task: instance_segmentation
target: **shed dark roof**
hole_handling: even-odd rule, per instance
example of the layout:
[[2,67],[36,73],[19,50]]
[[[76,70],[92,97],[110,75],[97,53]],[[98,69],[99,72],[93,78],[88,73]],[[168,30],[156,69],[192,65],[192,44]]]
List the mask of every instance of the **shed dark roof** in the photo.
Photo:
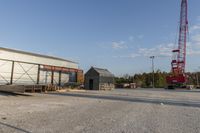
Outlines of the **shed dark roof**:
[[114,75],[106,69],[99,68],[93,67],[92,68],[98,73],[99,73],[100,76],[107,77],[114,77]]

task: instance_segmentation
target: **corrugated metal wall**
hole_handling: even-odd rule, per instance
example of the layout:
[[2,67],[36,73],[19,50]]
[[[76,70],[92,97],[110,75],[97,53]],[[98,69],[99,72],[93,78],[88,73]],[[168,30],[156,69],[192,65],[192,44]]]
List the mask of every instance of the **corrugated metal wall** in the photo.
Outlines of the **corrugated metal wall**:
[[63,85],[66,83],[71,82],[76,82],[77,80],[77,73],[75,72],[65,72],[61,71],[51,70],[41,69],[44,68],[44,65],[60,67],[61,68],[67,68],[78,69],[78,65],[76,63],[64,61],[65,60],[59,60],[48,58],[29,55],[28,55],[21,53],[17,53],[0,49],[0,85],[12,84],[21,85],[30,85],[41,84],[46,85],[46,84]]
[[12,66],[12,62],[4,61],[0,61],[0,84],[9,84],[10,83],[11,73]]
[[76,63],[70,62],[69,60],[69,62],[61,60],[53,59],[44,57],[34,56],[30,54],[25,54],[18,52],[7,51],[5,50],[0,49],[0,58],[3,59],[12,60],[24,62],[31,62],[37,64],[44,64],[52,66],[57,66],[71,68],[78,69],[78,64]]
[[[33,64],[29,64],[17,62],[15,62],[13,66],[14,67],[13,71],[12,84],[21,85],[28,85],[41,84],[43,85],[48,84],[52,84],[52,71],[40,70],[37,68],[39,67],[39,65]],[[0,85],[2,85],[11,84],[12,62],[10,61],[6,61],[0,60]],[[76,73],[74,72],[64,73],[66,72],[61,72],[60,83],[61,86],[69,82],[76,82]],[[59,85],[59,72],[55,71],[53,73],[53,84],[55,85]],[[37,81],[38,79],[38,71],[39,70],[39,82]],[[40,67],[42,67],[41,65]]]

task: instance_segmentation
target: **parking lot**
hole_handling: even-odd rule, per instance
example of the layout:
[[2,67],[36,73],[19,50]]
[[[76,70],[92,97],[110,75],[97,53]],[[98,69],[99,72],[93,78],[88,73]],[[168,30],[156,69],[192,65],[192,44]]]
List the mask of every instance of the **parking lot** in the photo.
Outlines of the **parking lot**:
[[55,133],[83,133],[81,132],[90,133],[142,133],[196,133],[200,132],[200,90],[175,90],[153,89],[145,89],[127,90],[117,89],[113,91],[93,91],[59,92],[53,92],[38,94],[40,93],[26,93],[21,95],[4,93],[0,93],[0,132],[3,133]]

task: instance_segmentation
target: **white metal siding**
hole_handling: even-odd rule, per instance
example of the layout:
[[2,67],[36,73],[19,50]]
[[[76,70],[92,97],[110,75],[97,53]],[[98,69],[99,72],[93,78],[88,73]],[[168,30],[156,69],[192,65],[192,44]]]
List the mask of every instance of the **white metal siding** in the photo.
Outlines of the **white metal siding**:
[[62,73],[61,78],[61,85],[65,85],[64,84],[69,82],[69,74],[65,73]]
[[71,62],[70,62],[59,60],[43,57],[36,56],[20,53],[3,50],[0,50],[0,58],[3,59],[13,60],[18,61],[29,62],[39,64],[44,64],[46,65],[57,66],[71,68],[78,69],[78,64]]
[[52,75],[51,71],[40,71],[40,82],[38,83],[43,84],[51,84],[51,75]]
[[11,72],[12,62],[2,61],[0,61],[0,84],[9,84],[10,82]]
[[36,84],[37,82],[37,77],[38,65],[29,64],[19,63],[15,62],[14,69],[13,80],[13,84]]
[[59,82],[59,72],[54,72],[54,82],[53,80],[54,84],[57,84],[58,86]]
[[[33,55],[15,52],[0,49],[0,79],[0,85],[10,84],[11,80],[12,62],[13,61],[7,61],[1,60],[2,59],[10,60],[19,61],[14,63],[13,84],[26,85],[32,85],[37,84],[38,68],[39,67],[37,64],[47,65],[52,66],[56,66],[60,67],[78,69],[78,64],[68,61],[70,62],[67,61],[45,57],[33,56]],[[39,84],[51,84],[51,81],[52,73],[53,72],[49,71],[40,70]],[[68,73],[62,73],[61,76],[61,85],[63,85],[71,80],[74,81],[74,78],[76,78],[76,75]],[[58,85],[59,83],[59,73],[55,71],[54,74],[54,85]],[[20,61],[22,62],[29,62],[34,64],[23,63],[20,63]]]

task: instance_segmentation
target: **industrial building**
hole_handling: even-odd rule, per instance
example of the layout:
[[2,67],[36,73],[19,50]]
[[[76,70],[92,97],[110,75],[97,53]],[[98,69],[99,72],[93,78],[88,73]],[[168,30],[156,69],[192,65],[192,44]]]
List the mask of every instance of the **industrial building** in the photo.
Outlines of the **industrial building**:
[[110,90],[114,89],[114,75],[106,69],[91,67],[91,68],[85,75],[84,83],[85,89],[92,90]]
[[62,86],[66,84],[67,83],[72,83],[83,82],[83,71],[78,68],[78,63],[68,60],[56,57],[44,55],[28,52],[6,48],[4,48],[0,47],[0,85],[48,85],[50,84],[56,86]]

